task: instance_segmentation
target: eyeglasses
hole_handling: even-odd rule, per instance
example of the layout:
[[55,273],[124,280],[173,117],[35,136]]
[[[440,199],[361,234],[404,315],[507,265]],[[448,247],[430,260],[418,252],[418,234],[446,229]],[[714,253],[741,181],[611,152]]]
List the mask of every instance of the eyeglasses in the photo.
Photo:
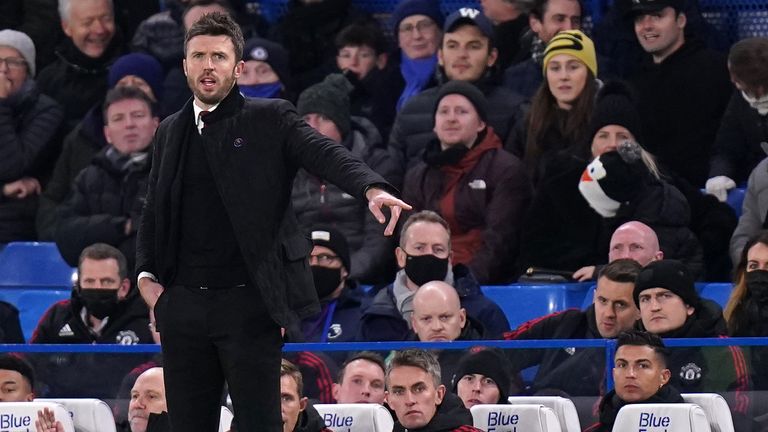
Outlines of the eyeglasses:
[[27,63],[24,59],[16,57],[10,57],[6,58],[0,58],[0,64],[4,63],[10,69],[20,69],[26,67]]
[[398,30],[402,34],[408,34],[412,33],[415,28],[419,33],[423,32],[427,30],[431,30],[436,24],[432,20],[426,19],[420,21],[415,24],[405,24],[400,26]]
[[310,255],[310,261],[316,260],[318,264],[324,265],[328,265],[341,260],[338,256],[325,254],[319,254],[315,255]]

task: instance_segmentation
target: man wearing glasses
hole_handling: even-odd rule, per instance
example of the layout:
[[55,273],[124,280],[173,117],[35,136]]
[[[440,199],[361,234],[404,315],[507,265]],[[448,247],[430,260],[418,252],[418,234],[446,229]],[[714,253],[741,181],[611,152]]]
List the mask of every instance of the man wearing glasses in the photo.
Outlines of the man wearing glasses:
[[0,35],[0,183],[2,190],[0,197],[0,250],[7,242],[36,239],[34,221],[38,196],[41,190],[40,178],[47,177],[46,162],[56,142],[56,132],[63,120],[63,111],[53,99],[39,93],[34,80],[35,72],[35,48],[31,39],[24,33],[12,30],[1,30]]

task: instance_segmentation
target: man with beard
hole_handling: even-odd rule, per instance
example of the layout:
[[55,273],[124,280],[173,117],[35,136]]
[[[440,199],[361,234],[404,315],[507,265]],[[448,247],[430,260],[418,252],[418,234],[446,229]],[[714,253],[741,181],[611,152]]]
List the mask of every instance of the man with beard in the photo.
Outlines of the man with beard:
[[281,327],[295,330],[301,318],[317,311],[317,300],[307,259],[312,245],[299,228],[290,204],[290,191],[297,169],[303,168],[342,187],[350,195],[369,200],[369,208],[381,223],[386,222],[381,206],[391,207],[391,218],[384,234],[391,235],[401,211],[411,207],[383,190],[390,186],[347,151],[303,122],[289,102],[276,99],[245,99],[234,84],[242,71],[243,34],[231,17],[215,12],[203,16],[186,31],[183,67],[194,96],[180,111],[164,120],[156,133],[147,197],[137,241],[138,286],[147,304],[154,309],[157,328],[162,335],[166,389],[171,425],[175,431],[216,431],[219,425],[219,400],[227,380],[240,430],[281,432],[279,381],[282,339]]

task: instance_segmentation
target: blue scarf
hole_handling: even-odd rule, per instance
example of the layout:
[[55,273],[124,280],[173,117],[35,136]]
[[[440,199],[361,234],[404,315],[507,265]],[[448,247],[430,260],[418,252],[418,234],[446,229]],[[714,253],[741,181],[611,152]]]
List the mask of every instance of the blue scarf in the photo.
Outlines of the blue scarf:
[[243,96],[255,98],[278,98],[282,90],[282,84],[280,81],[273,83],[250,85],[239,85],[238,88]]
[[420,59],[411,59],[401,52],[401,60],[400,71],[406,83],[405,87],[396,105],[396,109],[398,113],[406,101],[422,91],[434,73],[437,62],[437,56],[434,55],[428,58]]

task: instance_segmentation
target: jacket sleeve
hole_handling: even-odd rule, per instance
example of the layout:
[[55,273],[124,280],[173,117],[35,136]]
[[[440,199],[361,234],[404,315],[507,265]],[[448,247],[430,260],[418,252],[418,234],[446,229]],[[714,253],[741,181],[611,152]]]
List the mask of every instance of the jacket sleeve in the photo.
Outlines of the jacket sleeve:
[[750,238],[761,230],[766,216],[768,206],[764,205],[768,202],[768,195],[765,194],[768,189],[768,159],[766,159],[757,166],[750,175],[747,186],[743,203],[742,212],[735,230],[730,241],[730,254],[733,264],[738,263],[743,248]]
[[32,113],[28,122],[17,125],[11,108],[3,103],[0,103],[0,152],[0,182],[6,183],[20,179],[31,166],[36,162],[37,158],[45,149],[56,135],[63,118],[63,113],[60,107],[53,103],[45,104],[39,108],[35,106],[36,112]]
[[288,155],[298,166],[305,168],[308,172],[327,180],[356,198],[366,200],[365,193],[367,187],[375,185],[394,191],[382,177],[374,172],[361,161],[353,157],[346,148],[321,135],[303,121],[287,101],[278,105],[280,112],[281,125],[287,136],[285,143],[285,148]]
[[74,184],[72,193],[67,200],[59,208],[59,221],[55,233],[55,241],[62,255],[69,265],[76,266],[80,254],[85,247],[94,243],[101,242],[117,246],[126,238],[124,227],[128,217],[122,215],[118,216],[105,213],[93,213],[94,209],[90,209],[87,185],[90,171],[87,167],[77,177]]
[[53,241],[56,225],[58,219],[57,206],[61,204],[66,198],[72,186],[72,182],[77,173],[72,172],[73,142],[76,138],[72,132],[65,138],[61,154],[57,160],[52,175],[40,197],[38,207],[36,222],[36,226],[39,239],[45,241]]
[[[364,237],[362,246],[351,254],[352,267],[349,278],[354,280],[367,281],[374,279],[377,275],[381,275],[392,266],[394,246],[391,239],[382,235],[382,227],[372,214],[366,210],[364,225]],[[385,211],[385,215],[389,213]]]
[[[482,233],[483,244],[481,248],[475,255],[469,266],[480,282],[486,284],[503,282],[505,269],[509,269],[519,249],[519,235],[524,216],[530,202],[532,191],[531,185],[522,163],[517,163],[500,167],[504,173],[495,186],[485,211],[485,226]],[[495,157],[503,157],[508,155],[502,153]]]
[[734,172],[735,167],[740,166],[739,161],[749,154],[748,142],[742,125],[739,104],[744,102],[738,91],[735,91],[732,96],[724,113],[712,149],[712,154],[710,162],[710,170],[709,177],[713,177],[722,175],[727,176],[733,179],[736,175]]
[[159,171],[162,164],[161,155],[162,144],[166,129],[163,127],[169,123],[164,123],[157,129],[151,146],[153,151],[151,168],[147,182],[147,190],[145,199],[137,232],[136,251],[136,258],[135,271],[137,275],[145,271],[153,274],[157,277],[160,277],[155,266],[155,229],[156,225],[155,202],[155,195]]
[[[555,337],[556,331],[562,325],[564,320],[568,317],[569,312],[578,311],[574,309],[558,312],[531,320],[522,324],[512,331],[504,333],[503,337],[506,340],[541,340],[552,339]],[[543,360],[546,350],[542,349],[519,349],[508,351],[510,359],[518,371],[532,366],[538,365]]]
[[46,311],[39,321],[29,341],[30,344],[41,344],[54,343],[52,330],[56,321],[56,313],[62,302],[57,302]]

